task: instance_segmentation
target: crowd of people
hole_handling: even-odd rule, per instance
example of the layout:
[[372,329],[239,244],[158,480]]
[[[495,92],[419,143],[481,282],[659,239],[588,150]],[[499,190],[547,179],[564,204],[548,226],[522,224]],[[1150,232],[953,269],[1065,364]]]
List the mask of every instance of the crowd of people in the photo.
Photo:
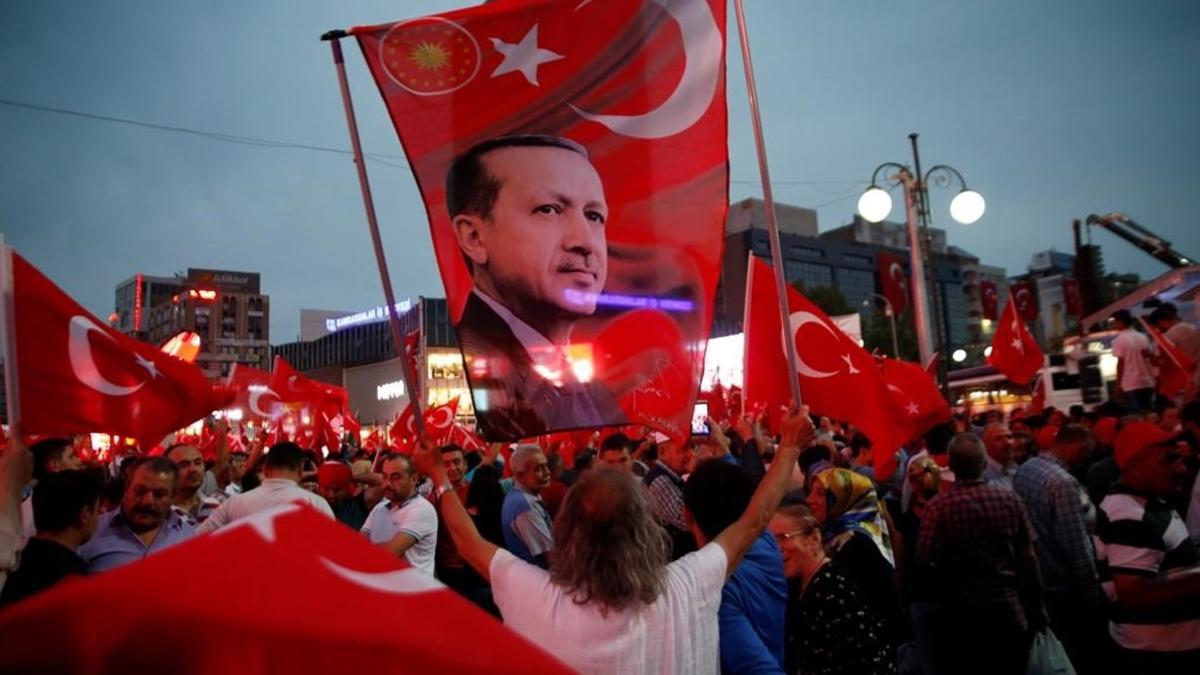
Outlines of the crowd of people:
[[328,459],[288,441],[205,458],[196,446],[181,442],[147,458],[130,451],[103,466],[86,466],[70,439],[42,438],[26,447],[16,432],[0,460],[0,533],[13,533],[13,545],[0,550],[0,567],[10,571],[0,593],[0,610],[74,576],[105,573],[278,505],[302,501],[441,582],[577,670],[596,673],[1023,673],[1034,652],[1057,654],[1079,673],[1200,672],[1200,400],[1155,402],[1136,388],[1122,388],[1123,402],[1060,410],[960,413],[895,452],[898,469],[890,476],[876,475],[871,442],[847,424],[793,409],[771,434],[763,415],[709,422],[710,434],[681,442],[650,434],[599,433],[566,464],[561,448],[530,443],[473,450],[421,441],[411,454],[381,451],[374,457],[349,442]]

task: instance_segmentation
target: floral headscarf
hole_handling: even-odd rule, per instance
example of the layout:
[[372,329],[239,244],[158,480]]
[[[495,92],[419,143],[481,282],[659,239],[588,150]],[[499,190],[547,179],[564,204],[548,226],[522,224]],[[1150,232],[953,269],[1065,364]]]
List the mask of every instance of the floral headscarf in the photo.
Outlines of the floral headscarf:
[[840,538],[844,540],[855,531],[864,533],[876,544],[884,558],[891,564],[895,565],[889,533],[873,483],[864,475],[846,469],[834,468],[824,470],[814,476],[814,480],[819,481],[825,489],[827,509],[824,531],[827,538],[831,543]]

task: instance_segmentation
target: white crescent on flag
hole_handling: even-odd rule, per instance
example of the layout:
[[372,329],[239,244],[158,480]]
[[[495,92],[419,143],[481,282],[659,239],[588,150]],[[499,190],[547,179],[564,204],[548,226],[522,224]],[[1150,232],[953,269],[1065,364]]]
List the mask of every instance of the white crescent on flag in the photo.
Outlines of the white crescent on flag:
[[87,317],[82,315],[75,315],[69,321],[68,358],[74,375],[85,385],[101,393],[112,396],[125,396],[135,393],[145,385],[144,381],[135,385],[123,386],[107,380],[100,372],[95,362],[89,340],[89,333],[95,332],[111,340],[115,339]]
[[711,103],[721,73],[723,45],[722,36],[706,0],[651,0],[671,16],[678,24],[683,44],[685,63],[684,70],[676,89],[658,108],[639,115],[607,115],[590,113],[572,104],[571,109],[584,118],[603,125],[619,135],[643,139],[652,139],[669,137],[688,129],[700,119]]

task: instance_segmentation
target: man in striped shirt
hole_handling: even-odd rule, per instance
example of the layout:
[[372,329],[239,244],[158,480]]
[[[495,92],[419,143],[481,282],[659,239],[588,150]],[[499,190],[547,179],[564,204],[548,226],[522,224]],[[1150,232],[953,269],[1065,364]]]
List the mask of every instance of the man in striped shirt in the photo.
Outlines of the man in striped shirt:
[[1096,542],[1099,576],[1111,606],[1110,633],[1128,660],[1122,673],[1161,672],[1200,672],[1200,551],[1190,539],[1183,521],[1165,500],[1183,489],[1187,473],[1175,436],[1148,422],[1133,422],[1119,433],[1114,444],[1114,458],[1121,472],[1120,479],[1101,504],[1098,516]]

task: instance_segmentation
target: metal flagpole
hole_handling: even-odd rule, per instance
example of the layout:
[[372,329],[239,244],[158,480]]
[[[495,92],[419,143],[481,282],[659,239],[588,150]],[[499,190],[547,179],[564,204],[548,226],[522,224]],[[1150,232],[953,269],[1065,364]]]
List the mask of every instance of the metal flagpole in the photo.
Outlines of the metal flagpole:
[[789,379],[794,404],[798,406],[802,403],[798,377],[796,348],[790,327],[790,314],[787,298],[787,285],[785,281],[781,249],[762,126],[744,13],[743,0],[734,0],[747,89],[763,191],[765,215],[767,220],[777,292],[781,317],[781,328],[786,334],[784,341],[790,375]]
[[6,400],[7,422],[11,433],[16,433],[20,420],[20,408],[16,348],[14,301],[13,292],[12,249],[4,243],[4,236],[0,232],[0,340],[3,344],[4,370],[4,381]]
[[397,355],[401,362],[402,376],[407,390],[413,394],[409,399],[413,407],[414,427],[418,434],[423,434],[425,430],[422,405],[415,393],[414,383],[416,378],[407,355],[405,338],[397,314],[396,303],[381,239],[349,88],[339,39],[348,35],[345,31],[337,30],[325,33],[320,39],[330,42],[352,145],[352,148],[377,264],[387,306],[387,315]]

